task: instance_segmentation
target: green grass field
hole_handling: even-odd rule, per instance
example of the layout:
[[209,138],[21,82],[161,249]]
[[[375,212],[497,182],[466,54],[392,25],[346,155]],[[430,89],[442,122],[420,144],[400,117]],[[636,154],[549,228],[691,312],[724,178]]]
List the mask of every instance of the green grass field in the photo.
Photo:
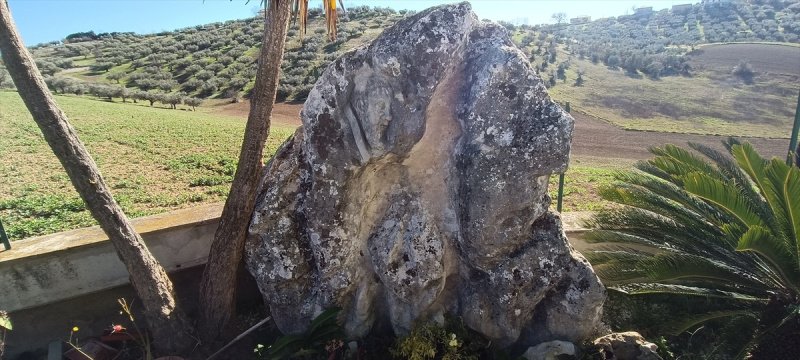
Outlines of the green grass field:
[[[200,107],[197,111],[175,110],[130,103],[114,103],[83,97],[55,96],[99,166],[115,197],[129,216],[134,217],[164,212],[197,204],[222,201],[227,195],[243,135],[244,120],[214,114]],[[45,142],[39,130],[16,92],[0,91],[0,173],[0,217],[10,238],[17,239],[96,224],[84,207],[57,159]],[[293,133],[293,127],[273,126],[266,153],[270,157],[280,144]]]
[[[602,199],[598,194],[600,188],[613,185],[614,179],[614,173],[621,171],[627,171],[632,169],[635,161],[624,159],[609,159],[597,157],[572,157],[569,169],[565,174],[563,207],[562,212],[583,211],[597,211],[612,204]],[[559,175],[552,175],[550,179],[549,194],[552,200],[552,210],[556,209]]]

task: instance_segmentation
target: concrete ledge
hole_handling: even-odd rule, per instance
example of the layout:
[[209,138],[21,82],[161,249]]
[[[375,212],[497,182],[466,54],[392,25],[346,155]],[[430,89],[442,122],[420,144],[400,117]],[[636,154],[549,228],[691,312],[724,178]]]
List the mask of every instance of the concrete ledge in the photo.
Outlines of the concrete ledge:
[[[11,291],[0,291],[0,309],[11,312],[44,305],[115,287],[129,283],[127,270],[117,256],[115,250],[102,230],[96,226],[13,242],[11,250],[0,252],[0,284]],[[132,220],[133,224],[155,256],[168,272],[204,264],[218,224],[223,205],[216,203]]]
[[592,211],[577,211],[575,212],[565,212],[560,214],[560,215],[565,232],[570,234],[587,232],[589,230],[586,226],[586,222],[593,216],[594,212]]
[[[11,251],[0,251],[0,283],[12,291],[0,291],[0,309],[11,312],[38,307],[129,284],[127,271],[104,232],[96,226],[13,242]],[[216,203],[132,220],[135,228],[142,236],[148,247],[166,270],[170,272],[205,264],[224,204]],[[588,212],[569,212],[560,214],[565,228],[575,249],[584,250],[587,246],[580,237],[585,230],[583,223],[592,213]]]

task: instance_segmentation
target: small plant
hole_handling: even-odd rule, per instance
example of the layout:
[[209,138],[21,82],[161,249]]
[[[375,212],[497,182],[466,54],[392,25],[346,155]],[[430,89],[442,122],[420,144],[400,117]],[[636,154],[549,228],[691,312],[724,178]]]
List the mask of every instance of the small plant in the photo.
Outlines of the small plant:
[[323,312],[312,321],[309,328],[305,333],[298,335],[285,335],[279,338],[271,345],[265,349],[261,343],[253,350],[258,359],[268,359],[272,360],[287,359],[309,359],[318,358],[325,354],[327,359],[335,359],[340,358],[344,350],[344,333],[341,326],[337,320],[341,308],[332,308]]
[[490,342],[478,334],[466,328],[462,320],[455,318],[446,318],[444,326],[434,323],[429,323],[415,326],[409,335],[398,339],[390,351],[398,359],[420,360],[433,359],[453,360],[460,359],[479,359],[491,355],[489,351]]
[[69,339],[67,343],[74,351],[76,351],[83,356],[88,359],[94,359],[90,355],[83,351],[80,346],[78,340],[77,332],[80,330],[78,326],[73,326],[70,330]]
[[[147,333],[142,333],[139,329],[132,311],[132,304],[128,304],[124,298],[118,298],[118,302],[121,308],[120,315],[127,315],[136,333],[135,335],[130,337],[141,348],[143,359],[147,360],[151,360],[153,359],[151,343]],[[126,333],[127,329],[121,325],[117,324],[117,325],[112,324],[110,333],[113,334],[115,333],[120,334]]]
[[657,353],[662,359],[667,360],[675,360],[676,358],[674,354],[670,349],[669,343],[665,337],[661,336],[654,341],[657,346]]

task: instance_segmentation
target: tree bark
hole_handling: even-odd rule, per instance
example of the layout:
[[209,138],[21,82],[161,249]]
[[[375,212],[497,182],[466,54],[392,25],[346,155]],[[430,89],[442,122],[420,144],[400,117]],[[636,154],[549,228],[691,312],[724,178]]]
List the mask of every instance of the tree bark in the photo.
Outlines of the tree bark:
[[242,257],[249,223],[253,212],[263,165],[263,151],[270,127],[270,119],[276,95],[287,30],[291,11],[291,0],[274,0],[269,2],[265,23],[265,30],[254,89],[237,168],[228,197],[225,204],[220,221],[204,272],[200,290],[201,334],[207,342],[219,339],[227,327],[235,311],[235,288],[237,273]]
[[65,169],[73,185],[110,240],[130,275],[130,280],[144,308],[144,313],[152,334],[156,352],[162,354],[175,354],[186,350],[192,345],[185,319],[175,300],[172,284],[165,271],[149,251],[142,239],[132,226],[112,196],[94,161],[50,93],[32,57],[25,47],[16,29],[6,0],[0,0],[0,50],[4,63],[14,82],[20,95],[43,134],[45,139]]

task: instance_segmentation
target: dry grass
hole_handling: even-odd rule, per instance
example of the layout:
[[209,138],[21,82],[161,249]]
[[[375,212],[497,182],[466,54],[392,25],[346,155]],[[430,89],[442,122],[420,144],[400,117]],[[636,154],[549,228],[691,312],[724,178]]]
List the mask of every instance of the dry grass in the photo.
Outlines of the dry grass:
[[[733,136],[745,136],[775,138],[788,138],[796,104],[798,75],[786,74],[757,73],[754,85],[747,85],[732,76],[729,68],[725,71],[711,67],[698,71],[691,77],[670,76],[656,80],[645,78],[636,78],[625,75],[622,70],[612,70],[601,64],[593,64],[589,61],[573,58],[571,67],[567,72],[567,81],[550,89],[550,94],[561,103],[570,102],[572,109],[602,119],[626,129],[636,130]],[[583,86],[573,86],[579,68],[585,71]],[[570,54],[559,52],[559,61],[566,60]]]

